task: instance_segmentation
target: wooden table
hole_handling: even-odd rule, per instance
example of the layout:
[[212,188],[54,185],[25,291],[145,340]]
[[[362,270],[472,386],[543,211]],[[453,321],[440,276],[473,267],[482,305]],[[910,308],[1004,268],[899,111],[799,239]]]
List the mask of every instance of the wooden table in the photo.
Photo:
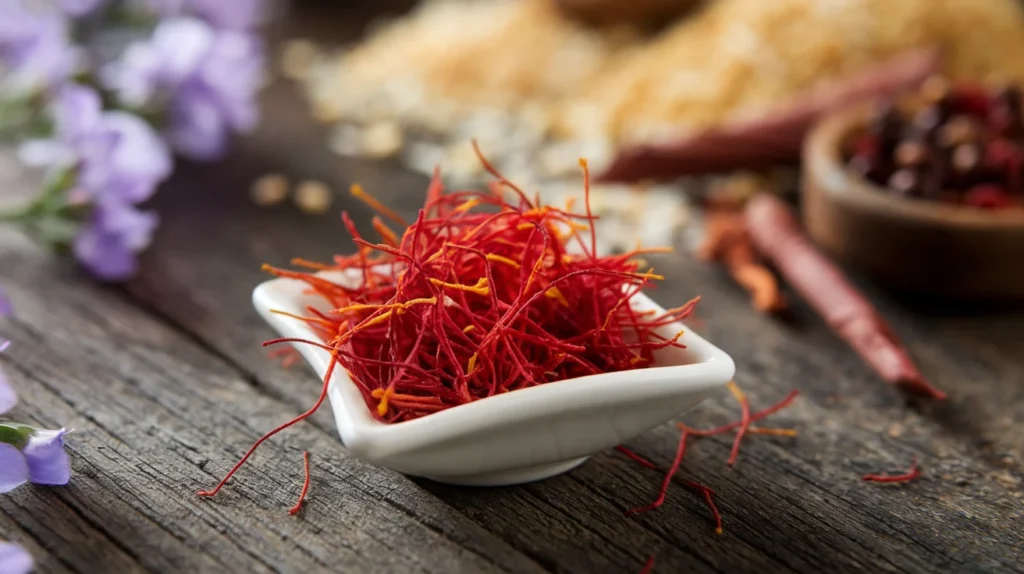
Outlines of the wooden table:
[[[325,130],[308,120],[293,87],[280,83],[266,92],[266,123],[229,161],[212,167],[184,165],[154,202],[164,221],[139,277],[123,286],[102,286],[11,230],[0,231],[0,282],[13,298],[18,313],[0,328],[15,344],[0,360],[23,398],[12,416],[47,427],[74,427],[68,439],[75,474],[67,488],[25,487],[0,498],[0,536],[22,543],[37,557],[40,572],[502,572],[635,572],[654,554],[657,572],[1024,572],[1024,500],[1021,488],[1024,433],[1024,312],[954,310],[900,301],[868,288],[933,381],[951,395],[946,405],[911,403],[881,382],[807,310],[798,304],[799,326],[787,325],[751,311],[745,295],[721,271],[698,263],[682,252],[654,262],[669,277],[655,299],[672,306],[701,293],[699,330],[732,354],[756,409],[797,388],[802,397],[772,424],[800,429],[799,438],[749,437],[734,468],[725,466],[731,436],[694,442],[662,508],[630,519],[623,510],[652,501],[662,477],[610,450],[565,475],[525,486],[485,489],[450,487],[376,468],[353,458],[341,447],[328,409],[266,444],[218,498],[200,500],[194,491],[212,486],[260,434],[306,409],[316,399],[320,384],[304,366],[284,371],[259,345],[273,335],[250,308],[250,290],[262,280],[261,263],[285,264],[292,256],[320,259],[352,249],[335,214],[307,217],[290,205],[260,209],[246,198],[252,179],[271,170],[326,181],[340,191],[355,180],[409,216],[422,199],[426,181],[392,164],[340,160],[323,146]],[[667,423],[627,445],[663,467],[670,463],[679,434]],[[327,18],[307,11],[300,30],[340,38],[356,34],[366,15]],[[692,425],[709,426],[736,419],[738,406],[724,392],[685,417]],[[717,490],[726,533],[715,536],[705,504],[680,485],[686,478],[700,481]],[[904,486],[866,484],[862,473],[904,470],[915,456],[924,468],[924,478]],[[302,485],[302,450],[312,451],[312,487],[307,505],[298,517],[287,514]],[[340,195],[335,206],[367,224],[368,209]]]

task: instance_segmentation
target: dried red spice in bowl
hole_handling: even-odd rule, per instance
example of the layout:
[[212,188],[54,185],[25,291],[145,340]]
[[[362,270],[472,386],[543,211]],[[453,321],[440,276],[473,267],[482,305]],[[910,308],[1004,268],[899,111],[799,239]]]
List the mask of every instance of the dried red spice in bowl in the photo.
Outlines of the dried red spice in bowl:
[[[849,166],[854,153],[848,148],[856,142],[871,141],[857,136],[879,132],[877,109],[865,105],[835,112],[817,124],[803,144],[801,171],[802,207],[805,228],[812,240],[831,254],[869,274],[888,287],[914,295],[923,295],[937,299],[992,303],[1024,300],[1024,268],[1019,264],[1024,258],[1024,208],[971,207],[965,203],[969,199],[979,206],[1003,204],[1008,196],[1018,206],[1019,192],[1014,192],[1014,172],[1004,171],[997,177],[966,187],[933,186],[929,187],[905,186],[914,192],[901,196],[890,187],[880,185]],[[995,165],[1005,168],[1015,161],[1007,144],[1000,143],[983,148]],[[904,141],[900,136],[889,135],[881,147],[892,151],[893,164],[898,153],[902,162],[912,161],[917,151],[899,147]],[[932,131],[937,141],[924,151],[934,150],[961,128]],[[986,96],[962,101],[983,110],[993,102],[984,90],[972,92]],[[902,102],[888,111],[892,127],[910,105]],[[914,173],[915,177],[942,174],[920,166]],[[898,130],[889,126],[890,134],[901,134],[904,126]],[[947,121],[935,125],[958,125]]]
[[1010,85],[997,90],[987,90],[980,85],[968,84],[949,85],[943,78],[934,77],[923,84],[918,92],[897,101],[889,101],[877,107],[864,128],[853,133],[844,143],[844,157],[850,169],[888,192],[901,197],[989,209],[1003,209],[1024,206],[1024,121],[1020,86]]

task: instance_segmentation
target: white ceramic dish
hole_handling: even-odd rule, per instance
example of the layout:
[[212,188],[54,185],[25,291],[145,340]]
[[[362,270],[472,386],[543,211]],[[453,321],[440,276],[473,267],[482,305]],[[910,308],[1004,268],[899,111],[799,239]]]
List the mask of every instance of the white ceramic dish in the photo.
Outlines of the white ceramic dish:
[[[655,353],[655,364],[649,368],[589,376],[518,390],[401,423],[387,425],[374,419],[360,392],[343,370],[336,368],[329,387],[329,397],[343,444],[357,457],[380,466],[450,484],[489,486],[517,484],[548,478],[578,466],[591,454],[616,446],[691,409],[733,378],[735,366],[730,356],[688,329],[680,339],[687,349],[668,348]],[[252,296],[258,313],[282,336],[316,340],[316,334],[303,323],[271,311],[303,314],[308,306],[322,306],[320,298],[307,294],[305,283],[291,279],[275,279],[259,285]],[[310,345],[295,346],[321,377],[331,360],[328,352]],[[634,298],[634,308],[664,310],[642,293]],[[678,322],[658,330],[669,338],[685,327]],[[338,282],[344,275],[327,275]]]

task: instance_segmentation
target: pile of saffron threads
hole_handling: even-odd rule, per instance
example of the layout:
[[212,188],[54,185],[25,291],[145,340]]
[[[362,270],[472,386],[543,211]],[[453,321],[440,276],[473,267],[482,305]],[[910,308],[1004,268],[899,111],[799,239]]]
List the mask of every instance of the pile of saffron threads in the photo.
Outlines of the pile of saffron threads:
[[[319,399],[310,410],[261,437],[213,490],[199,492],[203,496],[215,495],[264,440],[310,416],[324,401],[331,376],[338,365],[345,369],[378,421],[397,424],[499,394],[571,378],[648,367],[660,349],[685,347],[678,341],[682,331],[666,338],[659,330],[690,315],[698,299],[662,313],[635,310],[630,300],[660,276],[641,271],[638,255],[665,249],[636,250],[622,255],[597,256],[587,163],[583,159],[584,212],[542,205],[496,171],[473,144],[484,167],[494,178],[486,191],[445,192],[436,170],[424,205],[411,225],[355,185],[351,193],[381,214],[371,220],[381,242],[364,239],[346,212],[341,217],[356,246],[356,254],[335,257],[332,265],[293,260],[302,271],[265,267],[276,276],[301,280],[326,303],[327,311],[310,307],[305,315],[293,317],[310,325],[322,340],[275,339],[264,344],[303,343],[319,346],[332,354]],[[322,275],[324,271],[345,272],[352,282],[335,282]],[[391,229],[383,218],[405,228],[401,235]]]
[[[658,348],[683,347],[675,337],[664,337],[654,331],[689,315],[697,300],[659,315],[634,310],[629,300],[659,276],[639,271],[638,250],[624,255],[596,256],[593,218],[588,206],[583,214],[539,204],[494,171],[496,180],[488,192],[464,191],[444,194],[436,174],[418,218],[399,236],[378,216],[372,222],[382,241],[376,244],[363,238],[345,213],[342,217],[358,248],[356,255],[336,257],[333,265],[304,264],[314,272],[270,269],[276,276],[300,279],[330,305],[327,313],[311,308],[302,319],[315,329],[323,341],[310,343],[326,348],[353,379],[376,418],[387,423],[402,422],[499,394],[551,382],[589,375],[640,368],[650,365]],[[354,186],[353,192],[393,222],[405,226],[405,221]],[[351,284],[336,283],[315,272],[339,270],[357,279]],[[505,201],[505,189],[513,192],[515,200]],[[585,193],[589,194],[589,181],[585,174]]]

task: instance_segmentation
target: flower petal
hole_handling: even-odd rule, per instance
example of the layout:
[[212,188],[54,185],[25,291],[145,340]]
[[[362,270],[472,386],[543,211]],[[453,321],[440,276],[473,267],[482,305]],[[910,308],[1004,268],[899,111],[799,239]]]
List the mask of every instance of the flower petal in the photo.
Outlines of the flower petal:
[[118,281],[130,278],[135,272],[137,268],[136,254],[130,247],[126,245],[123,236],[115,230],[109,230],[104,227],[102,218],[94,217],[94,221],[82,228],[76,237],[73,244],[73,251],[77,260],[83,265],[97,278],[108,281]]
[[17,395],[8,382],[2,370],[0,370],[0,414],[5,413],[15,406],[17,402]]
[[101,124],[108,133],[117,135],[116,145],[107,160],[112,173],[110,184],[114,188],[107,193],[129,190],[135,192],[119,199],[133,203],[145,201],[155,190],[158,183],[170,175],[172,168],[172,157],[166,144],[160,137],[141,117],[120,110],[103,113]]
[[186,158],[198,161],[208,161],[222,158],[227,151],[230,137],[229,126],[214,97],[204,86],[192,85],[182,88],[172,105],[168,139],[177,151]]
[[207,23],[194,18],[178,17],[161,21],[153,32],[152,43],[162,58],[162,79],[166,85],[175,86],[193,74],[207,56],[215,37],[215,32]]
[[[0,369],[0,414],[7,413],[17,402],[17,394],[8,382],[2,369]],[[11,344],[8,340],[0,338],[0,352],[3,352]]]
[[0,288],[0,318],[5,318],[11,316],[13,313],[13,306],[9,298],[6,294],[2,288]]
[[27,574],[32,570],[33,560],[30,554],[21,546],[13,543],[0,541],[0,573],[7,574]]
[[58,430],[37,430],[31,437],[22,452],[28,465],[29,479],[33,484],[54,485],[66,485],[70,479],[71,472],[69,456],[64,449],[63,437],[66,433],[65,429]]
[[[29,471],[28,465],[22,453],[14,446],[4,443],[0,443],[0,494],[7,493],[24,484],[28,481]],[[1,568],[0,572],[5,572]]]

